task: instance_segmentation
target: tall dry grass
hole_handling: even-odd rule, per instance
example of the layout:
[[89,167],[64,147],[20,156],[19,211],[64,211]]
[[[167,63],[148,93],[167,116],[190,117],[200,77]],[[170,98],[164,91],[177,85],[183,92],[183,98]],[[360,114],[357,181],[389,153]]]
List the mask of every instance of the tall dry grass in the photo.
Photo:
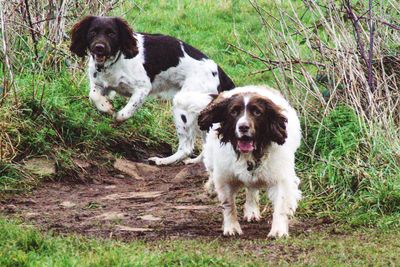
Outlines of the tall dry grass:
[[261,1],[250,1],[259,17],[265,36],[264,40],[253,40],[255,49],[251,52],[237,47],[265,65],[265,69],[258,70],[257,73],[272,72],[276,84],[296,105],[308,120],[317,121],[338,104],[346,104],[353,107],[364,123],[372,123],[369,128],[372,132],[378,127],[385,130],[389,138],[398,141],[398,132],[400,120],[400,20],[400,8],[397,1],[374,2],[370,7],[368,2],[353,4],[346,0],[340,1],[317,1],[307,0],[300,4],[289,1],[284,6],[277,4],[275,9],[266,10]]

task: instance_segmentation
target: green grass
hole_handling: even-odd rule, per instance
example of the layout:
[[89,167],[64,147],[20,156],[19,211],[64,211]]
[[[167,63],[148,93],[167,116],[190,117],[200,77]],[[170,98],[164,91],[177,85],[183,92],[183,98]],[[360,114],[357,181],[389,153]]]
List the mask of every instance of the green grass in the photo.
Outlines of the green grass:
[[274,266],[278,264],[296,266],[301,265],[332,266],[344,265],[365,266],[380,266],[397,265],[400,261],[400,236],[398,231],[377,232],[373,230],[349,231],[328,229],[312,233],[304,234],[284,240],[251,240],[218,238],[214,239],[208,239],[145,241],[135,241],[127,243],[115,241],[90,239],[74,236],[58,236],[40,233],[31,226],[0,218],[0,266],[262,266],[269,265]]

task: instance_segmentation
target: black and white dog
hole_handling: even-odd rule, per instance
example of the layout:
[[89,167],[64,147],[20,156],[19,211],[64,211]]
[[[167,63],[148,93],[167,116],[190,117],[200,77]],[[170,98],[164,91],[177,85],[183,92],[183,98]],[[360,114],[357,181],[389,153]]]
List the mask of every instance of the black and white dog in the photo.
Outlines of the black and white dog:
[[[199,131],[197,124],[197,117],[199,113],[210,101],[200,100],[194,105],[187,106],[179,104],[191,93],[208,94],[214,94],[234,88],[234,83],[215,62],[193,47],[173,37],[157,34],[137,33],[132,31],[127,22],[120,18],[114,17],[105,17],[87,16],[75,25],[72,30],[71,52],[81,57],[86,57],[88,50],[90,55],[89,66],[90,92],[89,97],[99,111],[113,115],[116,121],[121,122],[127,120],[143,103],[147,95],[156,95],[166,98],[174,98],[174,104],[173,111],[175,124],[179,140],[178,151],[171,156],[164,158],[153,157],[149,159],[159,165],[170,164],[184,160],[188,163],[201,161],[201,154],[195,159],[188,159],[193,150],[196,135]],[[126,106],[116,113],[110,101],[116,92],[121,95],[129,97]]]

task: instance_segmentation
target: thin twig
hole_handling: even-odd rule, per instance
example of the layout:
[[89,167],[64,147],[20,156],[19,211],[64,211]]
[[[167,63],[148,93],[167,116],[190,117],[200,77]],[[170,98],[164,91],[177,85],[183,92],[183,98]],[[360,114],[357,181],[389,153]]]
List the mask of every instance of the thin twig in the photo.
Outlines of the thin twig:
[[28,22],[31,30],[30,29],[31,36],[33,43],[34,47],[35,59],[38,59],[38,56],[37,43],[34,31],[32,30],[33,28],[32,20],[31,18],[30,11],[29,7],[28,0],[24,0],[25,6],[26,9]]
[[359,24],[359,20],[357,16],[353,11],[351,4],[349,0],[346,0],[345,2],[345,6],[348,16],[351,21],[353,25],[356,36],[356,40],[357,44],[360,54],[364,61],[367,66],[368,64],[368,60],[366,56],[363,42],[361,38],[361,29]]
[[369,53],[368,58],[369,56],[368,63],[368,82],[371,92],[375,92],[374,78],[372,70],[373,53],[374,37],[374,32],[375,28],[374,23],[372,19],[372,0],[369,0],[369,22],[370,26],[369,28],[370,34]]
[[326,67],[326,64],[320,63],[321,62],[306,61],[298,59],[289,60],[285,61],[278,61],[269,59],[265,59],[258,56],[233,44],[230,44],[228,45],[236,49],[247,54],[253,58],[265,63],[273,65],[281,65],[300,64],[313,65],[321,67]]

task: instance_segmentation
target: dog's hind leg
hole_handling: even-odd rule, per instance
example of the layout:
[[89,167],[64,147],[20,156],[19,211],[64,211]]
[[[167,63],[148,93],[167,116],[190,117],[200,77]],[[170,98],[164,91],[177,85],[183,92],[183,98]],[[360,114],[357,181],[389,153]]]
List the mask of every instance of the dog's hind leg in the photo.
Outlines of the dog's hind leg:
[[190,156],[193,151],[196,137],[196,129],[197,117],[179,108],[174,107],[174,119],[179,142],[178,148],[175,154],[168,157],[163,158],[155,157],[149,158],[149,162],[153,162],[157,165],[167,165],[175,163],[182,161]]
[[[200,163],[203,159],[203,150],[197,157],[193,158],[189,158],[184,160],[183,162],[186,164],[193,164]],[[203,145],[205,142],[206,136],[206,132],[204,131],[200,131],[200,133]]]
[[[166,165],[175,163],[187,159],[192,154],[194,147],[197,133],[200,132],[197,120],[201,110],[205,108],[212,98],[207,93],[198,93],[182,91],[175,96],[173,102],[173,112],[175,125],[179,141],[178,149],[176,153],[168,157],[164,158],[153,157],[148,159],[158,165]],[[202,158],[202,153],[196,159],[189,159],[184,163],[193,163],[200,162]],[[202,138],[205,139],[205,134],[204,132]]]

